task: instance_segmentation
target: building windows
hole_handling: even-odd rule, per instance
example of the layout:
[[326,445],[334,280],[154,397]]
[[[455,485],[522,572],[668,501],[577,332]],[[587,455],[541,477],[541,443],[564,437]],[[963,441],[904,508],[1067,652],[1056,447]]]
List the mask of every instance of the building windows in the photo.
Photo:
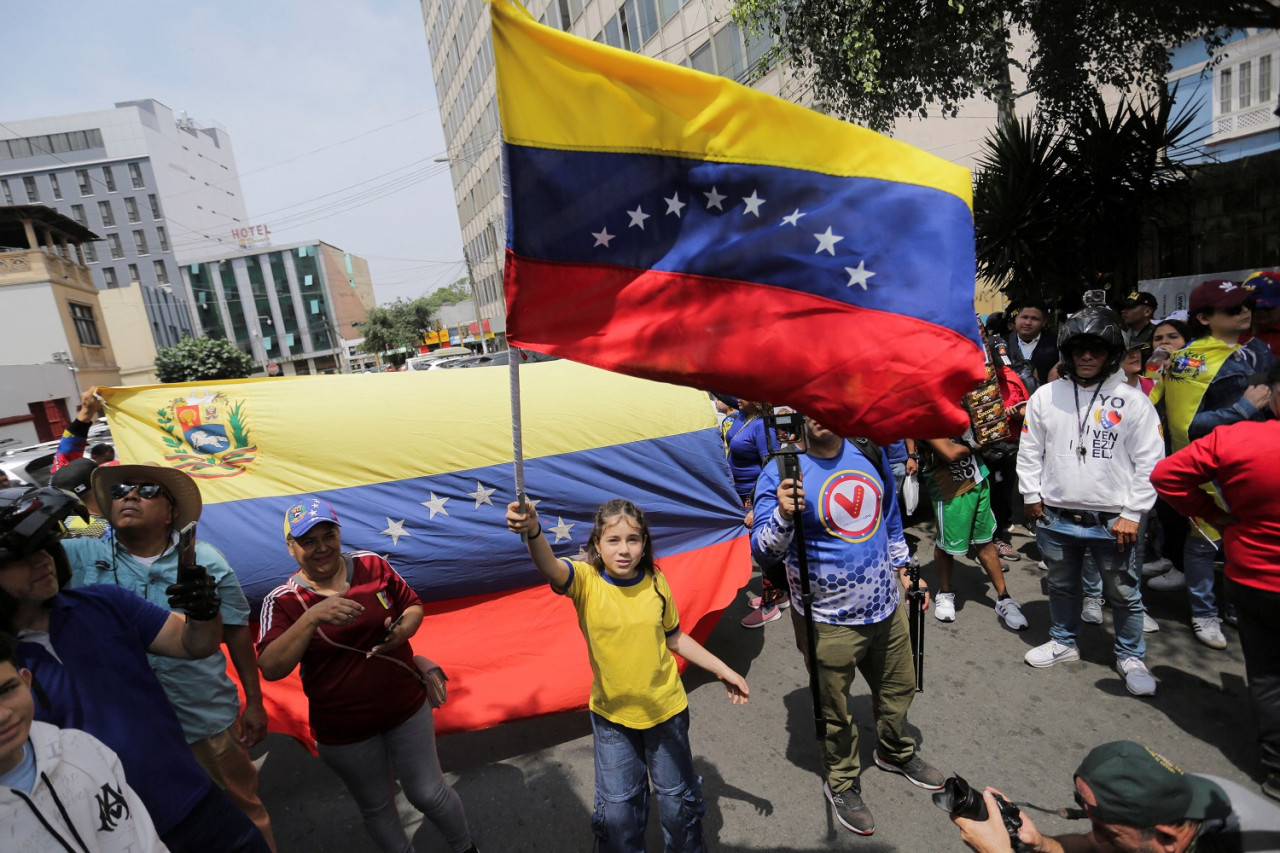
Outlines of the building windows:
[[1216,142],[1280,128],[1280,120],[1272,100],[1277,89],[1276,68],[1277,45],[1280,41],[1273,31],[1253,35],[1232,43],[1227,61],[1214,69],[1213,91],[1213,131],[1210,142]]
[[112,233],[106,236],[112,259],[120,259],[124,257],[124,254],[119,234]]
[[130,224],[140,222],[139,209],[135,198],[127,196],[124,200],[128,221]]
[[114,175],[111,166],[104,166],[103,171],[104,183],[108,192],[113,193],[117,191]]
[[51,185],[53,200],[60,200],[63,198],[57,175],[51,172],[48,177]]
[[0,180],[0,187],[2,187],[5,205],[11,206],[14,204],[12,192],[11,188],[7,180]]
[[133,230],[133,236],[136,252],[140,255],[147,255],[149,252],[147,245],[145,232],[141,230]]
[[93,346],[102,346],[93,312],[92,306],[74,302],[70,302],[69,307],[79,341],[82,345]]
[[128,169],[133,189],[141,189],[145,187],[142,171],[139,163],[134,162],[128,164]]
[[91,129],[86,131],[77,131],[4,140],[0,140],[0,160],[34,156],[45,154],[56,154],[104,147],[100,129]]
[[164,260],[155,260],[153,263],[154,272],[158,283],[162,285],[166,285],[170,284],[167,268],[166,264]]
[[92,241],[87,243],[81,244],[86,263],[92,264],[98,262],[98,258],[96,246]]
[[36,203],[40,200],[37,186],[33,176],[24,176],[23,181],[28,203]]
[[126,266],[130,283],[140,281],[140,276],[138,266],[135,264],[131,263]]
[[156,230],[161,252],[166,252],[170,251],[170,247],[165,227],[161,226],[157,226]]
[[90,196],[94,194],[92,182],[87,169],[77,169],[75,172],[80,193],[83,196]]
[[154,220],[158,220],[161,219],[161,212],[157,196],[154,194],[149,194],[148,197],[151,214]]
[[111,204],[108,200],[98,201],[98,206],[101,219],[103,223],[103,227],[110,228],[116,225],[115,219]]
[[72,217],[77,223],[84,227],[88,227],[85,209],[83,205],[79,204],[73,204],[70,208]]
[[113,289],[118,288],[118,281],[115,269],[111,267],[104,267],[102,271],[104,280],[108,289]]

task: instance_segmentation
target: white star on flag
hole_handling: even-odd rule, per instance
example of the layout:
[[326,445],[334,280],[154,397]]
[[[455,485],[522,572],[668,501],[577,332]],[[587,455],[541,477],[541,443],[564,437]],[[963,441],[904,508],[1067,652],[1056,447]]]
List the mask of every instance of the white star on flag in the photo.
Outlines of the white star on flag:
[[851,287],[856,284],[861,286],[865,292],[867,289],[867,280],[877,274],[865,269],[865,260],[862,260],[856,268],[845,267],[845,271],[851,276],[847,286]]
[[592,232],[592,236],[597,239],[593,247],[605,246],[607,249],[609,246],[609,242],[617,235],[611,235],[607,230],[607,226],[599,232]]
[[743,215],[752,214],[759,217],[759,208],[766,200],[758,197],[758,191],[754,189],[750,197],[743,197],[745,208]]
[[663,199],[667,205],[667,209],[666,214],[675,214],[678,218],[682,218],[682,210],[687,204],[679,200],[678,193],[673,193],[672,197]]
[[380,533],[383,535],[390,535],[393,541],[393,547],[398,545],[398,539],[402,536],[411,536],[412,534],[403,529],[404,519],[398,521],[394,521],[388,517],[386,520],[389,526]]
[[547,529],[555,534],[555,538],[554,542],[558,543],[563,540],[571,540],[572,538],[570,531],[575,524],[565,522],[562,517],[557,516],[557,525]]
[[718,193],[714,185],[709,192],[703,193],[707,200],[706,209],[716,208],[723,211],[722,202],[728,196]]
[[492,488],[487,489],[477,480],[477,490],[467,495],[475,500],[475,508],[477,509],[483,504],[492,506],[491,496],[496,489]]
[[438,514],[449,515],[443,505],[450,499],[447,497],[437,497],[434,492],[430,492],[430,500],[426,502],[422,502],[421,505],[429,509],[430,513],[429,519],[433,519]]
[[642,208],[639,204],[634,211],[626,211],[631,220],[628,227],[638,227],[644,231],[644,221],[651,216],[643,212]]
[[808,214],[802,212],[797,208],[789,215],[783,217],[780,224],[787,224],[798,227],[798,219]]
[[824,250],[828,251],[830,255],[835,256],[834,248],[835,244],[845,238],[834,234],[829,226],[825,233],[812,235],[817,239],[819,244],[814,254],[819,253]]
[[1233,290],[1237,287],[1233,282],[1227,281],[1223,281],[1219,286],[1224,292],[1228,292]]

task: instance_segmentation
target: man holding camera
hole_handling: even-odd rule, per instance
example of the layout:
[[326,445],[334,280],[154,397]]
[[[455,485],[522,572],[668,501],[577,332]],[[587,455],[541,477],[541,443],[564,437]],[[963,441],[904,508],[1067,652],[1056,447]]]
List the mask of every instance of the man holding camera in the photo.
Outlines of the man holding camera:
[[[247,749],[264,739],[267,719],[262,701],[247,602],[233,571],[217,548],[202,542],[195,542],[195,561],[212,579],[221,598],[222,636],[247,696],[242,717],[239,693],[226,673],[226,660],[220,650],[200,660],[182,660],[151,655],[150,661],[182,725],[187,741],[201,766],[254,823],[274,851],[274,843],[269,817],[257,794],[258,777]],[[72,568],[72,586],[111,584],[130,590],[142,598],[164,606],[164,588],[179,581],[179,531],[200,519],[202,501],[198,486],[186,473],[154,463],[100,467],[94,470],[91,480],[92,495],[114,529],[109,539],[71,539],[63,542]]]
[[[1253,853],[1280,850],[1280,808],[1228,779],[1185,773],[1162,756],[1132,741],[1117,741],[1093,748],[1074,774],[1074,796],[1080,810],[1072,815],[1091,820],[1090,833],[1044,837],[1023,811],[1017,836],[1022,848],[1044,853],[1209,853],[1214,850]],[[1014,849],[1010,831],[1001,818],[994,789],[988,788],[984,796],[989,817],[983,822],[952,815],[966,845],[978,853],[1005,853]]]
[[[919,756],[907,726],[907,713],[915,692],[915,673],[906,608],[900,605],[900,587],[907,588],[908,557],[890,464],[877,447],[843,439],[806,416],[807,452],[781,458],[795,461],[797,477],[783,477],[774,465],[765,465],[756,486],[751,544],[756,555],[785,561],[792,604],[792,619],[798,648],[815,669],[823,729],[824,792],[842,826],[864,836],[874,832],[873,817],[862,799],[857,727],[847,704],[856,671],[861,671],[875,697],[878,741],[874,761],[880,769],[906,776],[915,785],[932,791],[943,787],[943,775]],[[805,613],[796,536],[799,526],[813,598],[811,612]],[[809,649],[806,618],[814,622],[815,648]],[[805,484],[809,484],[814,500],[806,497]]]

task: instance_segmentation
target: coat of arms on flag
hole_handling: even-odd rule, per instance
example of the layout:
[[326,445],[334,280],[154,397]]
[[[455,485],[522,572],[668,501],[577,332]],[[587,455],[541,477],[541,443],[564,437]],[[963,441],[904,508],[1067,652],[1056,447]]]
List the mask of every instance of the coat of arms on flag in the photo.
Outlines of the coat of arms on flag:
[[156,423],[165,434],[162,439],[167,448],[164,461],[196,478],[216,478],[234,476],[243,472],[255,459],[257,448],[252,443],[243,400],[234,402],[223,393],[194,392],[189,397],[172,399],[168,405],[157,410]]

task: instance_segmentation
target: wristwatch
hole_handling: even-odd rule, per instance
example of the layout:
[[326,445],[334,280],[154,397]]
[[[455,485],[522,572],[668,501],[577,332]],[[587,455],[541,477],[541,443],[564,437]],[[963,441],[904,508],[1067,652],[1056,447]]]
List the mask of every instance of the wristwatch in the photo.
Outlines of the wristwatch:
[[920,457],[918,453],[909,453],[907,457],[909,459],[916,460],[918,461]]

